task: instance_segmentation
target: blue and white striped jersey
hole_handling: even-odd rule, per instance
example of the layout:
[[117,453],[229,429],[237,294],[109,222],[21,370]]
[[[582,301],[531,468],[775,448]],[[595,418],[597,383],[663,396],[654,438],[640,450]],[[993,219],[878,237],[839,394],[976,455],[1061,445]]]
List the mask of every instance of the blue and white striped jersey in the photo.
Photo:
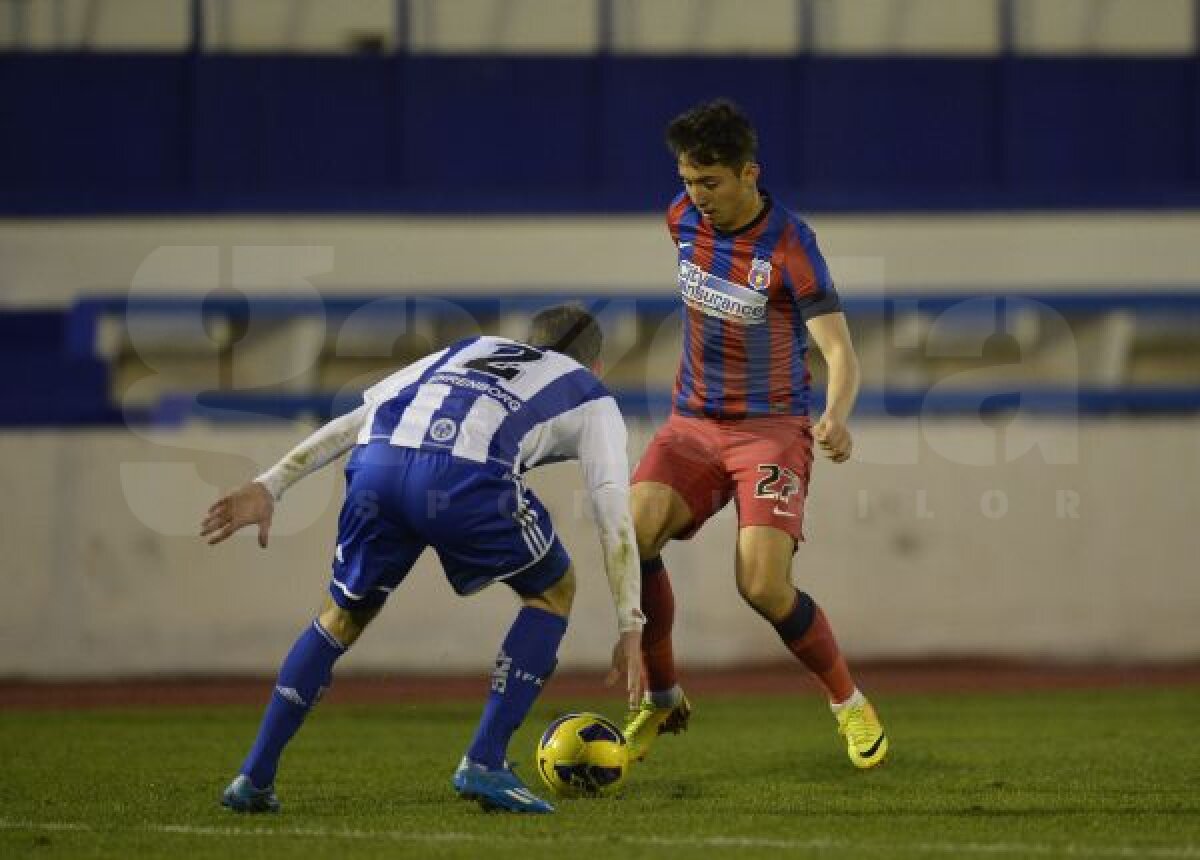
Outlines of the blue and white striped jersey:
[[520,473],[543,463],[572,459],[581,460],[589,487],[606,482],[614,468],[622,472],[620,483],[627,483],[624,422],[612,396],[592,372],[567,356],[500,337],[486,336],[465,339],[396,373],[364,392],[368,412],[358,438],[359,445],[383,439],[396,446],[446,452],[470,462],[489,463]]
[[396,446],[449,453],[459,459],[520,474],[541,464],[578,459],[590,499],[621,632],[639,629],[644,621],[640,608],[640,582],[636,541],[629,510],[629,472],[624,421],[613,397],[591,371],[564,355],[503,338],[486,336],[464,340],[398,371],[365,392],[363,405],[321,427],[257,479],[276,500],[292,485],[355,446],[383,441]]

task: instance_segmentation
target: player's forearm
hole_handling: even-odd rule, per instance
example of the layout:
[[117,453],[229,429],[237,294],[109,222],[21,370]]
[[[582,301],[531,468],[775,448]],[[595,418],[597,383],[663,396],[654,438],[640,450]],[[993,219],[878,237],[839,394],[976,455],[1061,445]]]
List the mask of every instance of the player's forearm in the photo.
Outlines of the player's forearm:
[[640,607],[640,573],[636,543],[631,527],[613,538],[601,538],[605,567],[616,610],[618,629],[621,633],[641,630],[646,622]]
[[285,491],[301,479],[325,466],[344,453],[355,444],[368,408],[364,405],[351,412],[324,425],[298,445],[267,471],[256,478],[255,482],[262,483],[274,499],[279,499]]
[[857,357],[852,347],[848,345],[832,348],[825,356],[828,369],[825,415],[835,418],[840,423],[845,424],[853,410],[857,399],[860,383],[860,372]]
[[636,539],[628,506],[628,493],[612,488],[603,488],[592,493],[605,569],[616,611],[618,628],[621,633],[641,630],[645,622],[641,609],[641,578]]

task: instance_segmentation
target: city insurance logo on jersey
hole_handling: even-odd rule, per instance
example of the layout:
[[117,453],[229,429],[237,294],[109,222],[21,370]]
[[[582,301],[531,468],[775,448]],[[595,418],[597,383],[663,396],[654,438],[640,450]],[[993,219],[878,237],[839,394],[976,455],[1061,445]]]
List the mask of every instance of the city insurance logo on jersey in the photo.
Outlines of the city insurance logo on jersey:
[[683,260],[679,262],[678,282],[683,299],[689,306],[709,315],[746,324],[760,324],[766,321],[767,295],[730,282],[709,273],[690,261]]

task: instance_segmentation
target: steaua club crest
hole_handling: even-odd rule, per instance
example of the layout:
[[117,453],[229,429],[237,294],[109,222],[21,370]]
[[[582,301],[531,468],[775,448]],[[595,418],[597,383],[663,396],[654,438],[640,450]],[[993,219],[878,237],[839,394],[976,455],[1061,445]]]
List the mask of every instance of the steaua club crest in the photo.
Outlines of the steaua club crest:
[[772,268],[770,260],[765,259],[753,258],[747,280],[749,286],[756,290],[763,290],[767,289],[770,283]]

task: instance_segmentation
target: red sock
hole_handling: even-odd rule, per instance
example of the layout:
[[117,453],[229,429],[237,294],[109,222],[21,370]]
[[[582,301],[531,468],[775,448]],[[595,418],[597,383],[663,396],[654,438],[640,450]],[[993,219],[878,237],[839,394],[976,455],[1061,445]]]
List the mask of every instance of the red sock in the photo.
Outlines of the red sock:
[[825,688],[832,702],[839,703],[851,697],[856,688],[845,660],[841,653],[827,618],[821,608],[805,593],[798,591],[796,605],[790,614],[775,626],[788,649],[814,674]]
[[647,691],[665,691],[675,686],[677,682],[671,637],[674,615],[674,599],[669,577],[660,557],[642,560],[642,610],[647,619],[642,634],[642,651]]

